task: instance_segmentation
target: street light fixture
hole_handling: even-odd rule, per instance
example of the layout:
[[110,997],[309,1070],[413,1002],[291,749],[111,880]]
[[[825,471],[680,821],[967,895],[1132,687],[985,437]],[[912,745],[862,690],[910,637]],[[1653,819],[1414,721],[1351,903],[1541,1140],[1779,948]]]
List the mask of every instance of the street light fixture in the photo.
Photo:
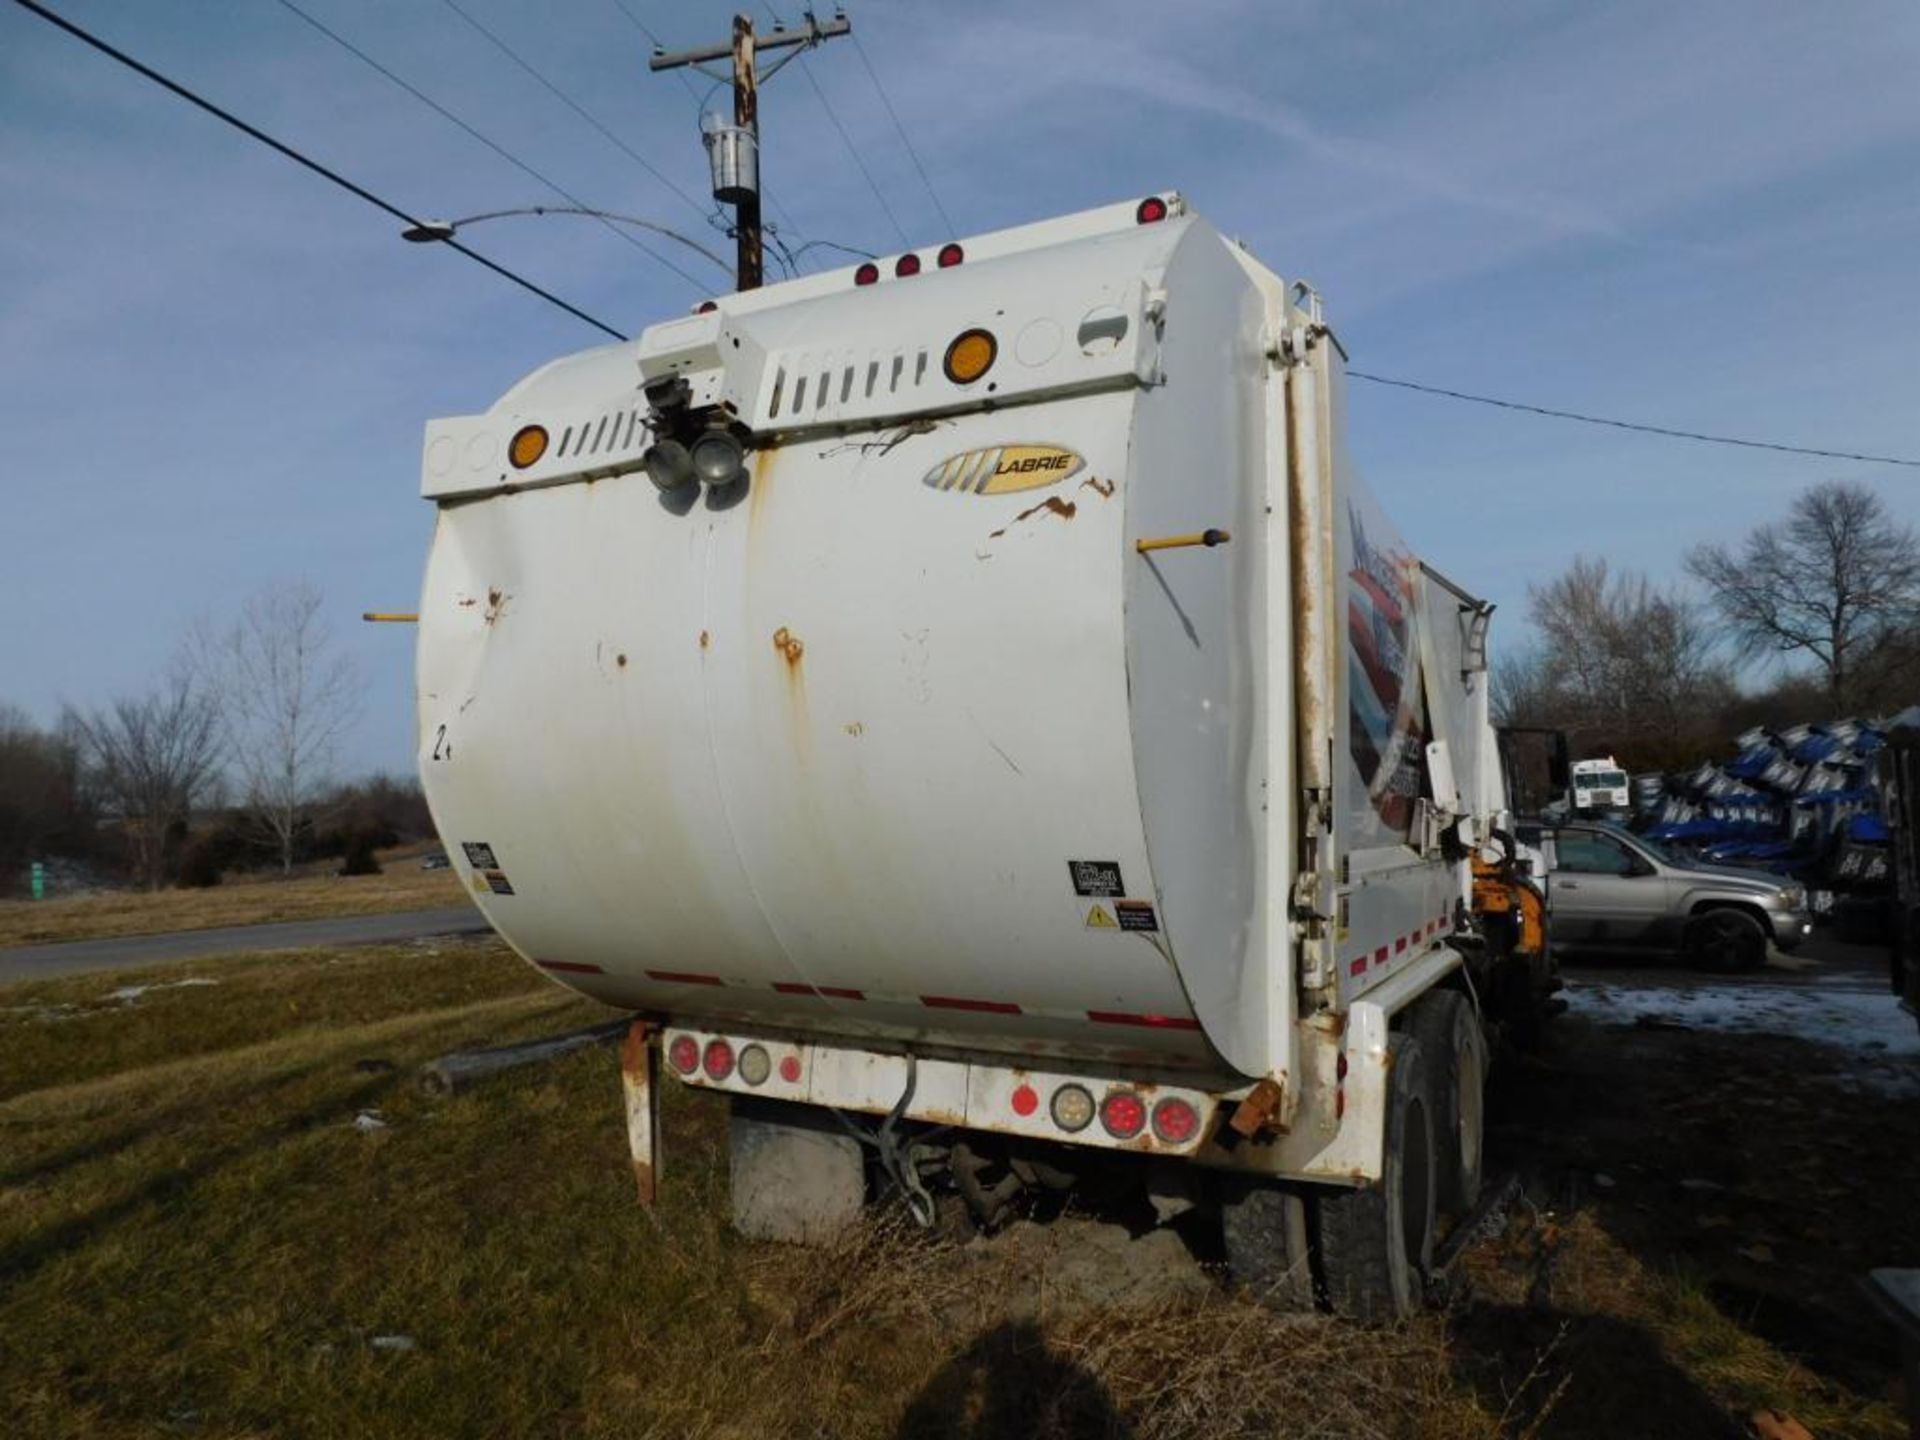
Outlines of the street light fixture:
[[570,206],[527,206],[488,212],[453,220],[429,219],[410,226],[402,232],[403,238],[414,243],[440,242],[450,240],[461,228],[483,221],[514,216],[555,214],[584,216],[638,227],[660,235],[694,251],[732,277],[733,267],[713,252],[692,239],[658,223],[640,218],[586,207]]

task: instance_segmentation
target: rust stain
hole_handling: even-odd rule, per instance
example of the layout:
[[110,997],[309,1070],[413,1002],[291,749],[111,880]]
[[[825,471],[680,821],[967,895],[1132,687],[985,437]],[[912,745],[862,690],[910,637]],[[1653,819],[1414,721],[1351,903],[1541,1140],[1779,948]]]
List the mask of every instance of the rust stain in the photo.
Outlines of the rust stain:
[[616,657],[616,665],[620,668],[624,668],[628,663],[626,653],[618,653]]
[[700,633],[698,641],[699,647],[703,650],[710,648],[711,640],[711,636],[708,630],[703,629]]
[[1231,1129],[1244,1138],[1253,1139],[1263,1131],[1277,1129],[1276,1118],[1280,1111],[1283,1095],[1280,1087],[1270,1076],[1258,1082],[1246,1099],[1239,1103],[1228,1122]]
[[1113,480],[1093,476],[1089,476],[1082,484],[1080,488],[1085,489],[1091,488],[1103,498],[1111,498],[1115,492],[1117,486]]
[[847,724],[843,727],[848,735],[856,738],[864,734],[865,728],[862,722],[855,721]]
[[789,667],[797,667],[804,653],[804,643],[796,636],[792,635],[788,628],[783,626],[774,633],[773,640],[774,648],[782,654]]
[[632,1164],[636,1185],[638,1203],[644,1206],[652,1206],[656,1200],[656,1182],[653,1164],[635,1159]]
[[491,626],[502,616],[507,602],[512,597],[496,587],[488,589],[487,608],[483,618],[486,624]]
[[989,539],[1001,538],[1011,527],[1043,512],[1049,512],[1067,520],[1072,520],[1078,511],[1074,501],[1063,500],[1057,496],[1051,496],[1016,515],[1008,524],[990,534]]
[[478,602],[476,598],[470,596],[460,599],[457,603],[460,608],[470,608],[476,605]]
[[751,454],[751,482],[748,497],[748,523],[750,533],[757,527],[763,507],[771,491],[775,468],[775,450],[754,450]]

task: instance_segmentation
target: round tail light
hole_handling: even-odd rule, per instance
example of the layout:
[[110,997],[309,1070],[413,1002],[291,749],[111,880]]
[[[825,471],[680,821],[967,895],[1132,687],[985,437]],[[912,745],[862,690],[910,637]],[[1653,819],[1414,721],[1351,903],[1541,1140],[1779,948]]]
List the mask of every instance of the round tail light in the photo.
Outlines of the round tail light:
[[899,257],[895,265],[895,273],[897,277],[909,277],[919,274],[922,268],[922,263],[917,254],[910,252]]
[[703,1053],[702,1066],[707,1076],[714,1081],[724,1081],[733,1073],[735,1065],[734,1053],[730,1044],[725,1039],[715,1039],[708,1042]]
[[1136,211],[1137,223],[1144,224],[1157,222],[1165,219],[1169,212],[1167,203],[1158,196],[1151,196],[1141,201]]
[[779,1064],[779,1072],[782,1080],[788,1083],[796,1083],[801,1079],[802,1071],[801,1063],[796,1056],[789,1055],[782,1058]]
[[1050,1112],[1054,1121],[1062,1130],[1072,1133],[1084,1130],[1094,1119],[1095,1107],[1091,1094],[1081,1085],[1067,1084],[1059,1087],[1051,1097]]
[[700,1049],[697,1041],[690,1035],[681,1034],[670,1043],[667,1053],[669,1062],[675,1070],[684,1075],[693,1073],[698,1067],[700,1059]]
[[1100,1107],[1100,1119],[1107,1132],[1116,1139],[1129,1140],[1139,1135],[1147,1124],[1147,1107],[1140,1097],[1129,1091],[1113,1091],[1106,1096]]
[[1152,1126],[1157,1139],[1170,1144],[1183,1144],[1192,1139],[1198,1128],[1198,1116],[1193,1106],[1184,1099],[1170,1097],[1160,1100],[1154,1107],[1152,1113]]
[[874,262],[866,262],[857,267],[854,278],[856,285],[861,286],[871,285],[877,282],[880,277],[879,267]]
[[962,246],[956,242],[949,242],[940,249],[937,256],[937,263],[940,268],[951,268],[959,265],[965,260],[965,253]]
[[769,1078],[771,1071],[771,1057],[763,1046],[754,1043],[741,1050],[738,1060],[738,1068],[741,1079],[750,1085],[759,1086]]
[[717,302],[711,299],[709,299],[700,303],[696,308],[696,314],[702,314],[712,313],[718,309]]

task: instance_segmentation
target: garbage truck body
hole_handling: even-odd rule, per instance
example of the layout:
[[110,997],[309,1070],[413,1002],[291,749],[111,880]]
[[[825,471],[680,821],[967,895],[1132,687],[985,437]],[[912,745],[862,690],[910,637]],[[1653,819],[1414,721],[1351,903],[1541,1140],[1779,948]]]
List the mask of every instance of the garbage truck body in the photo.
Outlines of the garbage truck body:
[[[1393,1038],[1428,991],[1456,993],[1479,1026],[1545,962],[1536,897],[1513,862],[1487,696],[1487,606],[1419,561],[1354,472],[1341,441],[1341,353],[1311,288],[1288,285],[1169,193],[735,295],[535,372],[483,414],[432,422],[424,442],[424,493],[438,506],[418,625],[418,761],[436,822],[478,905],[515,950],[561,983],[638,1015],[650,1065],[687,1085],[901,1125],[1104,1149],[1303,1185],[1376,1190],[1393,1163]],[[635,1159],[651,1169],[652,1125],[638,1118]]]

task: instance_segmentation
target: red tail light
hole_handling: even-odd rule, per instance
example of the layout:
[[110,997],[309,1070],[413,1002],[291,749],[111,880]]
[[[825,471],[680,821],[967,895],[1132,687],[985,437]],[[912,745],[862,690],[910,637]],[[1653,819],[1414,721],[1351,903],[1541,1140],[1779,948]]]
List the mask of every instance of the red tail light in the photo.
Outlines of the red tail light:
[[697,1041],[692,1036],[683,1034],[673,1040],[668,1049],[668,1060],[675,1070],[684,1075],[691,1074],[698,1068],[700,1060],[700,1049]]
[[1144,1102],[1131,1091],[1115,1091],[1109,1093],[1101,1103],[1100,1118],[1103,1126],[1115,1139],[1128,1140],[1140,1134],[1147,1122],[1147,1111]]
[[895,273],[897,277],[909,277],[919,274],[922,268],[922,263],[918,255],[910,252],[899,257],[895,265]]
[[1030,1084],[1021,1084],[1012,1093],[1010,1100],[1011,1107],[1016,1115],[1023,1117],[1031,1116],[1038,1108],[1039,1099],[1037,1091]]
[[1166,202],[1158,196],[1151,196],[1141,201],[1136,211],[1136,222],[1142,224],[1152,223],[1164,220],[1170,211]]
[[938,253],[937,263],[940,268],[949,268],[960,265],[965,260],[965,254],[962,246],[954,242],[950,242],[942,247]]
[[779,1073],[782,1080],[788,1083],[797,1083],[801,1077],[802,1070],[800,1060],[795,1056],[789,1055],[782,1058],[779,1064]]
[[880,277],[879,266],[873,262],[866,262],[858,266],[855,272],[855,283],[859,286],[864,286],[876,283]]
[[735,1062],[734,1053],[730,1044],[725,1039],[715,1039],[708,1042],[703,1054],[702,1065],[707,1076],[714,1081],[723,1081],[732,1074]]
[[1183,1099],[1169,1097],[1157,1102],[1152,1113],[1153,1132],[1160,1140],[1172,1144],[1182,1144],[1191,1139],[1198,1129],[1198,1116],[1193,1106]]

